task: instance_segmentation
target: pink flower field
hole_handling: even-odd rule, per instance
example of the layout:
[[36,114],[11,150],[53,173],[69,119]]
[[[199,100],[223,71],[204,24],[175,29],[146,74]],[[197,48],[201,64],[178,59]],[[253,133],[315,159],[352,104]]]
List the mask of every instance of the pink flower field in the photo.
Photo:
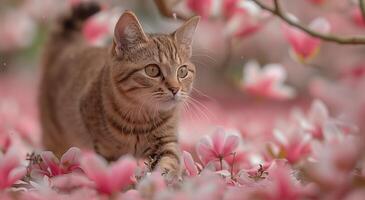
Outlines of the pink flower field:
[[190,101],[183,107],[178,131],[183,172],[182,176],[177,178],[159,171],[151,171],[145,160],[138,160],[130,155],[125,155],[110,163],[94,152],[72,147],[60,157],[42,147],[37,98],[42,48],[50,25],[57,16],[85,0],[5,0],[0,2],[0,200],[98,199],[146,200],[360,200],[365,198],[365,0],[208,0],[100,1],[103,9],[85,23],[82,33],[91,45],[104,46],[111,42],[116,21],[124,10],[134,10],[142,22],[142,26],[149,32],[169,32],[191,16],[199,14],[202,18],[195,38],[192,58],[197,67],[197,75]]

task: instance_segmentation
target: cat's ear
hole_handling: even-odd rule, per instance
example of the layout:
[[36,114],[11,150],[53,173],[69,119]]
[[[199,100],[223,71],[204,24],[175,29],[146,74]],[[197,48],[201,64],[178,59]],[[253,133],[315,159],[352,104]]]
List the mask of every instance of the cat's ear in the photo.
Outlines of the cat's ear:
[[173,34],[176,41],[180,46],[181,44],[183,48],[188,48],[186,49],[191,50],[193,39],[194,34],[197,28],[197,26],[200,20],[200,16],[196,16],[191,18],[175,31]]
[[115,27],[114,32],[114,41],[116,45],[117,48],[128,47],[133,46],[139,43],[147,42],[148,38],[144,32],[141,25],[136,16],[133,12],[129,11],[125,11],[119,19]]

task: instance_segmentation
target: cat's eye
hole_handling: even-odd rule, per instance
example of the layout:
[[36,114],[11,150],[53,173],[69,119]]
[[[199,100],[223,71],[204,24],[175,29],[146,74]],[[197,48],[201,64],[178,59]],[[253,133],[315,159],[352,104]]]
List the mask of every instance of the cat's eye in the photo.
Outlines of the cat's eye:
[[154,64],[150,64],[146,66],[145,69],[145,73],[149,76],[154,78],[159,76],[160,74],[160,67],[159,69],[158,65]]
[[185,78],[188,74],[188,69],[186,65],[182,65],[184,66],[181,66],[178,70],[177,74],[178,78]]

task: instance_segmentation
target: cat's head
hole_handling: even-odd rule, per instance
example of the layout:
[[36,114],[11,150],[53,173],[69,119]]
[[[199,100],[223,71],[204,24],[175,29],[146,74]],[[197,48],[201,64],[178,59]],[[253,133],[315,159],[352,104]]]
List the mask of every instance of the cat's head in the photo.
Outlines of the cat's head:
[[131,11],[126,11],[120,18],[115,27],[114,40],[114,45],[112,51],[112,60],[111,73],[113,81],[118,90],[121,95],[141,106],[146,106],[152,109],[165,110],[172,109],[189,98],[188,96],[192,88],[193,81],[196,73],[195,66],[190,60],[192,52],[192,40],[200,17],[193,17],[171,34],[145,34],[136,16]]

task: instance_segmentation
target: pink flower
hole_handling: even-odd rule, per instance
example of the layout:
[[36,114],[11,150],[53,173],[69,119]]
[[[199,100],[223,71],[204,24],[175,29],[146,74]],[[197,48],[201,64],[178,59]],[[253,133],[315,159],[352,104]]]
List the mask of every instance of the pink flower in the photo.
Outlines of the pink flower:
[[335,139],[328,140],[323,143],[314,143],[313,148],[314,157],[314,162],[308,163],[305,170],[311,180],[315,182],[325,188],[332,189],[344,189],[350,187],[352,174],[360,159],[361,155],[360,151],[363,146],[361,137],[355,137],[350,135],[346,135],[342,133],[342,137],[338,137]]
[[201,16],[201,17],[205,19],[209,17],[211,14],[211,10],[213,5],[213,1],[215,0],[187,0],[187,7],[197,14]]
[[0,190],[2,190],[10,186],[20,179],[24,177],[26,173],[26,169],[25,167],[20,165],[22,163],[17,155],[16,148],[13,146],[8,149],[8,151],[4,154],[3,155],[0,151]]
[[270,152],[276,158],[283,158],[287,159],[289,163],[293,164],[298,162],[309,155],[311,151],[310,140],[311,142],[311,135],[303,132],[297,126],[293,126],[288,128],[284,131],[278,129],[274,129],[273,134],[275,140],[271,147]]
[[[28,143],[33,145],[37,145],[39,140],[39,128],[36,119],[28,113],[24,113],[26,109],[20,106],[20,102],[16,101],[17,100],[11,98],[7,99],[3,97],[0,101],[0,138],[3,138],[0,141],[0,148],[6,149],[12,144],[16,142],[15,139],[22,139],[22,142]],[[9,134],[14,133],[15,130],[15,134]]]
[[225,28],[225,32],[230,35],[233,35],[238,37],[242,37],[250,35],[258,31],[262,27],[261,23],[262,13],[259,7],[255,3],[248,1],[228,1],[225,6],[226,6],[226,12],[227,18],[227,22]]
[[72,147],[61,157],[61,161],[59,161],[57,157],[51,152],[49,151],[45,151],[40,153],[41,161],[40,163],[34,163],[31,167],[31,176],[34,177],[41,177],[45,175],[49,177],[52,177],[64,174],[67,174],[75,171],[79,171],[80,169],[80,162],[81,152],[78,148],[74,147]]
[[314,138],[319,139],[323,139],[324,135],[324,131],[325,127],[330,121],[328,110],[325,104],[319,100],[315,100],[312,104],[308,113],[307,116],[302,116],[304,115],[300,112],[295,113],[301,127],[303,129],[307,132],[311,134]]
[[268,169],[270,178],[269,181],[264,189],[260,191],[263,198],[263,199],[272,200],[280,200],[278,199],[285,200],[298,200],[303,198],[303,189],[299,182],[298,182],[292,174],[293,174],[291,170],[286,166],[282,166],[278,165],[278,166],[269,167],[272,169]]
[[101,157],[97,155],[92,153],[88,153],[83,157],[81,162],[81,166],[83,170],[89,178],[95,182],[96,188],[99,192],[104,193],[110,195],[123,189],[132,183],[132,177],[137,166],[136,161],[129,157],[122,157],[117,161],[108,166],[105,160]]
[[314,4],[320,5],[325,3],[324,2],[327,0],[307,0],[310,2]]
[[185,167],[186,170],[189,176],[197,176],[199,173],[198,169],[195,162],[192,157],[190,153],[185,151],[183,151],[183,159]]
[[357,26],[361,27],[365,27],[365,21],[362,15],[361,11],[359,7],[354,8],[351,12],[351,16],[353,21]]
[[[290,54],[296,60],[302,63],[306,63],[315,57],[319,51],[321,43],[320,39],[311,36],[301,30],[283,23],[282,30],[291,47]],[[322,18],[317,18],[310,23],[309,28],[316,31],[323,33],[328,33],[330,30],[330,24],[326,19]]]
[[210,137],[207,136],[200,140],[197,145],[197,152],[203,164],[207,164],[211,161],[215,161],[224,159],[228,156],[232,156],[232,154],[236,149],[238,147],[239,141],[239,137],[235,135],[230,135],[225,133],[225,132],[222,128],[218,128]]
[[276,64],[269,64],[265,66],[261,70],[259,64],[255,61],[249,61],[245,66],[243,73],[243,86],[244,90],[254,95],[276,99],[281,100],[292,98],[295,96],[295,91],[290,87],[283,84],[285,80],[287,75],[285,70],[282,65]]

